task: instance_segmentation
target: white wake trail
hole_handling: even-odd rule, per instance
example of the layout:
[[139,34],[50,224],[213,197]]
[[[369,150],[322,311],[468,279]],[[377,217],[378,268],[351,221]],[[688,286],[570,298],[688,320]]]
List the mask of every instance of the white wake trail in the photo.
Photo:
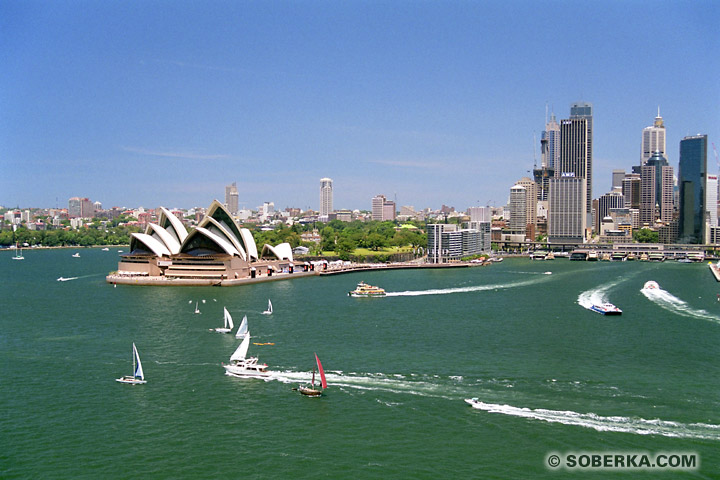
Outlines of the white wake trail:
[[712,314],[702,309],[694,309],[684,301],[661,288],[644,288],[640,290],[649,300],[666,310],[679,315],[691,318],[695,318],[712,321],[716,323],[720,323],[720,317]]
[[578,296],[577,303],[589,310],[593,305],[599,305],[604,303],[608,303],[608,297],[607,292],[611,289],[623,281],[623,279],[608,283],[592,289],[583,292]]
[[467,399],[466,401],[474,408],[492,413],[496,413],[567,425],[571,425],[594,429],[598,431],[622,432],[643,435],[659,435],[668,437],[702,439],[720,441],[720,425],[697,423],[685,424],[677,422],[657,419],[645,419],[637,417],[609,416],[602,416],[592,413],[580,413],[572,411],[563,411],[543,409],[534,409],[481,402],[476,399]]
[[502,284],[483,285],[475,286],[438,289],[434,289],[415,291],[387,292],[385,296],[411,296],[434,295],[475,292],[493,290],[513,288],[526,286],[549,280],[551,276],[539,276],[539,275],[532,279]]

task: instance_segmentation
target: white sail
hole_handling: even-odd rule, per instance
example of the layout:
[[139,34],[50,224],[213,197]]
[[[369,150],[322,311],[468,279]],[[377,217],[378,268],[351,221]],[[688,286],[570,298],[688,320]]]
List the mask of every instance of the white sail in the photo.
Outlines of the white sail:
[[134,362],[136,362],[134,374],[135,377],[144,380],[144,375],[141,362],[139,356],[137,349],[134,343],[133,344],[133,348]]
[[230,358],[230,361],[240,361],[245,360],[249,347],[250,341],[250,337],[249,333],[246,333],[244,338],[242,342]]
[[234,328],[234,324],[231,316],[225,306],[224,308],[224,314],[225,328],[230,329]]
[[242,338],[247,332],[248,334],[248,327],[247,316],[245,315],[238,329],[236,334],[236,338]]
[[273,313],[273,309],[272,304],[270,300],[268,300],[268,311],[269,313]]

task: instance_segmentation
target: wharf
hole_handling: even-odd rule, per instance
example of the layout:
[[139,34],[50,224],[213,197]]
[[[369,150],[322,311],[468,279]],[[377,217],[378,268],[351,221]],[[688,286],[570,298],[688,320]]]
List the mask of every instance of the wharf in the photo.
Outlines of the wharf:
[[715,277],[716,281],[720,282],[720,266],[716,263],[709,262],[708,265],[712,274]]
[[320,275],[332,275],[356,272],[362,271],[381,270],[408,269],[432,269],[455,268],[463,268],[484,265],[479,263],[463,262],[456,262],[454,263],[433,264],[427,263],[403,263],[381,264],[355,264],[344,266],[332,267],[319,272]]

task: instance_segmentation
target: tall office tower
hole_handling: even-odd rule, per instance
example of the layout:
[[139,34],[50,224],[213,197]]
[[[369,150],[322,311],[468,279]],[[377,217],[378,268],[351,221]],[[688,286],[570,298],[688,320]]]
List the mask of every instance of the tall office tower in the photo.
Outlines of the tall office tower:
[[512,234],[525,234],[527,225],[527,201],[528,193],[525,187],[517,184],[510,189],[510,218],[509,227]]
[[538,187],[537,183],[533,180],[527,177],[522,177],[516,184],[524,187],[527,193],[526,198],[526,224],[536,226],[537,224]]
[[238,211],[238,192],[236,182],[234,182],[230,185],[225,187],[225,204],[229,212],[233,215],[237,215]]
[[640,223],[652,226],[657,219],[667,223],[673,220],[673,169],[668,163],[667,159],[659,152],[655,152],[641,167],[640,217]]
[[582,119],[586,120],[586,129],[584,145],[580,144],[576,146],[576,156],[575,160],[579,165],[579,170],[584,170],[583,178],[586,178],[586,211],[590,216],[592,207],[592,177],[593,155],[593,107],[591,103],[581,102],[576,102],[571,105],[570,110],[570,120],[577,120]]
[[642,134],[642,142],[641,165],[645,165],[655,152],[660,152],[661,156],[666,156],[666,133],[663,119],[660,115],[659,106],[658,109],[658,114],[654,121],[653,125],[644,128]]
[[548,243],[583,243],[588,216],[585,210],[586,188],[587,183],[583,177],[575,177],[571,171],[559,178],[551,178],[550,185],[548,207]]
[[94,216],[95,209],[93,203],[87,198],[73,197],[68,200],[68,216],[71,218],[90,218]]
[[534,169],[533,174],[534,180],[536,184],[537,200],[544,202],[548,200],[549,184],[550,178],[554,178],[554,170],[547,167],[543,167],[540,169]]
[[610,216],[610,209],[622,209],[624,206],[624,200],[623,196],[620,192],[614,191],[600,196],[598,200],[598,209],[596,217],[596,231],[600,232],[600,225],[603,221],[604,218]]
[[627,173],[623,179],[622,184],[622,192],[625,202],[625,208],[640,209],[641,175],[637,173]]
[[371,203],[372,220],[377,221],[383,221],[383,206],[387,198],[383,195],[377,195],[371,199]]
[[[707,226],[712,227],[718,227],[718,175],[708,174],[706,184],[706,206],[705,208],[707,217],[706,222]],[[711,243],[707,236],[710,232],[709,227],[706,233],[706,237],[703,243]]]
[[612,172],[612,188],[615,189],[622,189],[622,182],[625,177],[626,173],[624,170],[620,169],[614,169]]
[[320,199],[319,216],[326,216],[333,212],[333,183],[332,179],[328,178],[321,178],[320,181]]
[[679,208],[678,243],[702,243],[705,238],[705,221],[707,158],[707,135],[698,135],[683,138],[680,142],[680,153],[678,178],[679,194]]
[[385,201],[383,204],[382,217],[382,221],[395,221],[397,213],[396,203],[393,201]]
[[541,138],[541,155],[542,167],[548,168],[552,169],[556,167],[560,157],[560,139],[561,135],[560,130],[560,126],[556,120],[554,113],[552,113],[550,121],[546,123],[545,129],[542,133]]

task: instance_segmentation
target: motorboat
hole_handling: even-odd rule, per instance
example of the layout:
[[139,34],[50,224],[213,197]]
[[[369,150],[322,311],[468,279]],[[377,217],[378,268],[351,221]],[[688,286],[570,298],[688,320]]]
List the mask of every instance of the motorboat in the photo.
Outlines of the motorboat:
[[602,304],[595,304],[591,306],[591,310],[604,315],[622,315],[622,310],[610,303],[604,303]]
[[361,281],[357,286],[355,290],[348,292],[348,295],[352,297],[368,297],[385,296],[386,294],[385,290],[379,287],[369,285]]
[[647,281],[644,285],[643,289],[659,289],[659,285],[654,281]]
[[226,371],[226,375],[244,378],[262,378],[267,377],[271,374],[267,369],[267,364],[258,364],[258,357],[247,357],[247,353],[250,345],[250,334],[248,332],[239,346],[230,358],[230,364],[222,364]]

